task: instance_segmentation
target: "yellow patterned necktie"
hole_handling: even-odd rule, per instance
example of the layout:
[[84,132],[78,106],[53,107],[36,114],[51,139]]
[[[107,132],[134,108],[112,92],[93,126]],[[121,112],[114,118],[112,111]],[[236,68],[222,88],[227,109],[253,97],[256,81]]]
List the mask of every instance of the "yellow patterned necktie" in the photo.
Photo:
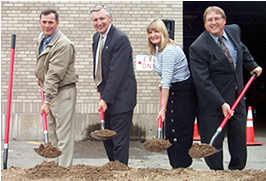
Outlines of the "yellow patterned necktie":
[[98,49],[99,47],[98,54],[98,61],[96,66],[95,79],[96,86],[98,86],[102,81],[102,66],[101,68],[102,62],[102,57],[103,41],[103,37],[101,34],[100,36],[99,44]]

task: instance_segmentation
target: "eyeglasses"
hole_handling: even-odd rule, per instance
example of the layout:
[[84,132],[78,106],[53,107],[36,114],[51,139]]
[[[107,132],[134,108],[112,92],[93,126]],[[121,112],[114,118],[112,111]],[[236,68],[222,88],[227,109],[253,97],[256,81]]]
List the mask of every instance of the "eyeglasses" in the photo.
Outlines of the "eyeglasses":
[[209,18],[205,21],[208,23],[212,23],[210,22],[215,21],[216,22],[222,20],[220,19],[224,19],[221,17],[216,17],[212,18]]

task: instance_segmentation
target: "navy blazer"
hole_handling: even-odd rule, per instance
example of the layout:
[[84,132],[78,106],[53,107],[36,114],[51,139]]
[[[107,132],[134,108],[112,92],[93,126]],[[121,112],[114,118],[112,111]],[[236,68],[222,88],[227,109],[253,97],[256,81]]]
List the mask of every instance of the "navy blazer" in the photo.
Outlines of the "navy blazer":
[[[103,100],[107,103],[108,107],[108,111],[112,114],[127,112],[133,110],[136,104],[136,82],[133,64],[132,52],[132,48],[128,38],[125,33],[124,33],[112,25],[109,31],[103,48],[102,55],[102,77],[103,79],[101,83],[98,87],[98,91],[99,91]],[[98,32],[93,35],[93,46],[92,44],[93,51],[93,77],[95,77],[95,64],[97,47],[100,35]]]
[[[224,29],[230,39],[234,45],[237,52],[237,63],[235,69],[231,66],[228,60],[223,51],[216,43],[210,35],[206,30],[193,42],[189,49],[190,59],[190,66],[193,78],[197,92],[199,100],[199,106],[207,111],[211,109],[220,109],[222,104],[226,102],[232,105],[235,100],[235,96],[236,92],[239,94],[243,87],[243,66],[249,72],[258,66],[246,46],[242,43],[240,38],[241,34],[239,26],[234,24],[235,25],[226,25]],[[243,107],[244,105],[243,98],[239,105]]]

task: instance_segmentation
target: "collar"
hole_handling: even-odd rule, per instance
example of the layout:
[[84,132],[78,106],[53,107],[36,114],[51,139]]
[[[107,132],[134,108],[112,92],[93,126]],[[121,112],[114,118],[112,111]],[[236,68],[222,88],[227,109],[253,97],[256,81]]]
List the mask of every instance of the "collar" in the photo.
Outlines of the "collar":
[[46,38],[43,32],[42,36],[42,40],[44,40],[48,42],[50,42],[53,37],[54,37],[58,30],[57,28],[55,31],[55,32],[48,37]]
[[[216,43],[219,43],[218,36],[214,35],[210,33],[209,33],[211,37],[215,40]],[[223,33],[222,37],[226,40],[230,39],[228,37],[228,36],[224,30]]]
[[109,32],[112,25],[113,24],[110,24],[107,30],[103,35],[102,33],[103,39],[105,41]]

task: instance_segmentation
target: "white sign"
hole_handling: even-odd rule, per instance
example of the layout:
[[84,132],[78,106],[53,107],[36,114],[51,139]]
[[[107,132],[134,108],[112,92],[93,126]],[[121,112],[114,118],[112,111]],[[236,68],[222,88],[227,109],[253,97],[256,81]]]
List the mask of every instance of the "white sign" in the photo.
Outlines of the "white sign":
[[156,58],[155,56],[149,55],[137,55],[136,58],[136,70],[139,71],[153,71],[154,69],[154,65]]

